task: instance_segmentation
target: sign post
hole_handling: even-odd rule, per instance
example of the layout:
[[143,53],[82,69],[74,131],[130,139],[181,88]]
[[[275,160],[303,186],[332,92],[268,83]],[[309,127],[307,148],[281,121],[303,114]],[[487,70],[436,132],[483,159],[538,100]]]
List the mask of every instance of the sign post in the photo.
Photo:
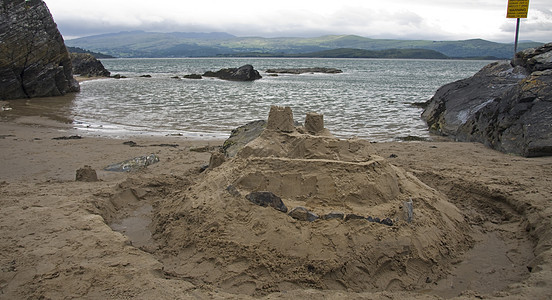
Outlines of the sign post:
[[515,38],[514,55],[514,59],[517,52],[519,32],[520,18],[527,18],[529,2],[529,0],[508,0],[507,14],[505,18],[516,18],[517,20]]

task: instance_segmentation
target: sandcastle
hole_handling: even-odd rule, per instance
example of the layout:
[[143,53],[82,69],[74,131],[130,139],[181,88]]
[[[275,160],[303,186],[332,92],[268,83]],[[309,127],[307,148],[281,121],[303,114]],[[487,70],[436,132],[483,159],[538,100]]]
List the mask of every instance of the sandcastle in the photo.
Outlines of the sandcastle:
[[[204,172],[199,181],[187,189],[164,200],[155,219],[156,229],[155,238],[162,243],[158,251],[167,272],[223,288],[231,292],[254,295],[300,288],[343,289],[355,291],[398,290],[420,288],[445,276],[447,268],[471,243],[462,213],[443,196],[414,177],[375,154],[368,141],[356,139],[342,140],[335,138],[325,129],[322,115],[311,113],[307,115],[304,128],[294,126],[292,109],[273,106],[270,111],[266,129],[254,140],[238,151],[237,155]],[[415,204],[414,217],[408,223],[403,203],[411,200]],[[251,195],[280,199],[285,208],[255,199]]]

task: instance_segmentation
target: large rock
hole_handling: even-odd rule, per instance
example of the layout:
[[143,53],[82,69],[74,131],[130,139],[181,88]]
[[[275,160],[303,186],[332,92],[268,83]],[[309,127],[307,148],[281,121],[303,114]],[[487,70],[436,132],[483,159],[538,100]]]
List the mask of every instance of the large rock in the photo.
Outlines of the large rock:
[[258,137],[266,127],[267,122],[263,120],[256,120],[248,123],[233,130],[232,131],[230,137],[225,141],[223,145],[222,150],[227,157],[231,158],[235,156],[239,150],[245,146],[245,145]]
[[0,10],[0,99],[10,99],[49,96],[56,96],[79,91],[79,85],[73,77],[71,61],[62,37],[44,1],[34,0],[27,1],[17,0],[3,0]]
[[88,53],[70,53],[71,61],[72,61],[73,73],[81,76],[90,77],[110,77],[110,71],[106,70],[102,63],[92,55]]
[[430,101],[422,116],[432,132],[452,137],[460,141],[480,142],[500,151],[517,154],[528,157],[552,155],[552,42],[538,48],[525,50],[516,54],[515,62],[501,61],[489,64],[472,77],[448,84],[440,88]]
[[204,77],[216,77],[224,80],[241,81],[252,81],[263,78],[258,71],[254,69],[252,65],[245,65],[238,68],[232,68],[222,69],[216,72],[208,71],[203,74]]

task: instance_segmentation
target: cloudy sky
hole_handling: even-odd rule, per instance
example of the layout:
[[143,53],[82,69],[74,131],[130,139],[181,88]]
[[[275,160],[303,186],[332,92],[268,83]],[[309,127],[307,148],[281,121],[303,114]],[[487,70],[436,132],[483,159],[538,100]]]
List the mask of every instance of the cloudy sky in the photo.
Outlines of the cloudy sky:
[[[507,0],[348,0],[334,1],[312,0],[278,0],[270,1],[254,0],[93,0],[45,0],[61,32],[66,39],[97,34],[134,30],[162,32],[225,32],[239,36],[288,37],[295,36],[310,37],[328,34],[353,34],[373,38],[388,38],[442,40],[456,40],[480,38],[498,42],[513,42],[516,19],[506,19]],[[530,40],[544,42],[552,42],[552,0],[530,0],[528,19],[522,19],[520,30],[520,40]]]

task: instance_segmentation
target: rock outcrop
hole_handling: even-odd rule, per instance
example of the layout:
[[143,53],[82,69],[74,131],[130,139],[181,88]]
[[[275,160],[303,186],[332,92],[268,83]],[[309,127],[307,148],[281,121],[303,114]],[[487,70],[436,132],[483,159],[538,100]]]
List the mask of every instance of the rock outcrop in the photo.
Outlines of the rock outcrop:
[[266,127],[266,120],[256,120],[248,123],[233,130],[232,131],[230,136],[224,143],[222,149],[226,157],[230,158],[235,156],[239,150],[245,146],[245,145],[258,137]]
[[62,95],[71,92],[79,91],[79,84],[73,77],[71,61],[62,37],[45,3],[39,0],[24,1],[20,0],[4,0],[0,8],[0,99],[11,99]]
[[112,74],[105,68],[101,62],[92,55],[88,53],[70,53],[71,60],[73,69],[73,73],[81,76],[88,77],[108,77]]
[[263,78],[258,71],[254,69],[252,65],[245,65],[238,68],[232,68],[222,69],[218,71],[214,72],[212,71],[208,71],[203,74],[203,77],[214,77],[225,80],[238,81],[252,81]]
[[291,74],[316,73],[336,74],[341,73],[342,73],[342,70],[334,68],[318,67],[315,67],[311,68],[291,68],[269,69],[265,71],[268,73],[270,73]]
[[517,53],[514,62],[500,61],[489,64],[472,77],[447,84],[439,89],[430,101],[422,116],[432,132],[452,137],[460,141],[480,142],[502,152],[512,153],[528,157],[552,155],[552,42],[539,48],[529,49]]

